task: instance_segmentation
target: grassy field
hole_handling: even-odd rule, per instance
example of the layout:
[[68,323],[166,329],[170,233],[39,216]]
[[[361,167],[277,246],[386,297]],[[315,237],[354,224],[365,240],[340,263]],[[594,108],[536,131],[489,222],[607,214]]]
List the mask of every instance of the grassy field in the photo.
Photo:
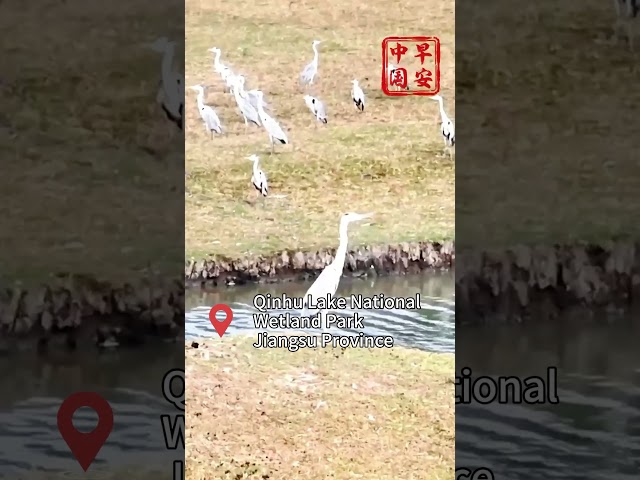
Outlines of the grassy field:
[[[465,20],[456,32],[459,47],[456,52],[457,110],[462,121],[456,126],[460,142],[457,146],[456,219],[457,246],[492,247],[517,243],[541,244],[589,241],[599,243],[621,237],[639,238],[640,172],[638,161],[640,146],[637,124],[640,101],[640,48],[632,53],[622,38],[616,43],[612,38],[615,13],[612,1],[592,0],[570,4],[547,0],[526,3],[514,10],[512,2],[501,0],[492,3],[462,2],[457,4],[456,15]],[[635,33],[640,33],[640,18],[635,18]]]
[[[0,178],[0,243],[4,246],[0,258],[3,279],[45,280],[49,275],[67,272],[87,274],[100,278],[132,281],[144,269],[163,270],[168,264],[174,271],[182,260],[182,240],[183,138],[179,133],[171,139],[167,121],[155,100],[160,78],[160,54],[145,49],[142,44],[161,36],[183,38],[183,3],[163,3],[141,0],[129,4],[85,2],[80,0],[46,1],[36,4],[3,3],[0,27],[4,31],[2,71],[0,75],[0,98],[4,106],[0,119],[0,146],[5,160]],[[174,26],[166,18],[175,18]]]
[[[212,1],[186,0],[186,85],[201,84],[211,85],[206,102],[215,107],[227,132],[211,140],[204,130],[195,105],[195,92],[188,90],[186,108],[186,153],[187,157],[186,240],[187,255],[197,258],[212,253],[238,258],[250,254],[268,254],[286,248],[303,250],[337,245],[339,216],[346,211],[376,212],[374,224],[353,230],[351,244],[450,239],[454,234],[454,164],[448,157],[440,157],[443,145],[439,130],[437,103],[425,97],[386,98],[381,89],[381,41],[388,35],[435,35],[441,38],[441,90],[449,116],[454,117],[454,1],[402,2],[391,11],[389,2],[378,0],[359,4],[342,0],[315,2],[268,0],[247,5],[228,0]],[[247,88],[263,89],[277,119],[287,132],[292,145],[280,146],[272,157],[266,132],[255,125],[247,132],[231,95],[222,93],[222,83],[212,67],[212,54],[206,50],[214,46],[222,48],[222,60],[247,77]],[[312,40],[321,39],[319,76],[309,92],[326,102],[330,124],[319,127],[304,104],[297,80],[299,73],[312,58]],[[287,195],[283,198],[267,198],[264,205],[255,202],[255,192],[250,184],[251,164],[245,157],[257,153],[270,184],[270,195]],[[357,113],[350,99],[351,79],[358,78],[369,100],[363,115]]]
[[375,350],[357,349],[300,350],[294,353],[283,350],[257,350],[252,347],[253,337],[233,337],[225,340],[207,340],[197,349],[187,350],[186,475],[187,480],[232,479],[289,479],[312,480],[364,478],[380,480],[403,479],[453,479],[455,461],[454,356],[446,354],[433,354],[399,348]]

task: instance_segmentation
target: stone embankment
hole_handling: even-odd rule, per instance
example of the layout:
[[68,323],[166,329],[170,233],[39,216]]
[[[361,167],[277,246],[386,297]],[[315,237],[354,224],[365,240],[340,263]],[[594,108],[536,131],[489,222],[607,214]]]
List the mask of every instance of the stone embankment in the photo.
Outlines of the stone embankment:
[[555,320],[563,311],[582,306],[592,311],[601,308],[616,311],[625,310],[640,299],[640,243],[621,243],[602,246],[588,245],[537,247],[520,247],[494,252],[460,252],[456,268],[456,320],[457,324],[517,322],[532,320],[538,321]]
[[[333,261],[337,249],[324,249],[314,252],[286,251],[270,256],[253,256],[238,260],[215,256],[205,259],[187,261],[185,265],[185,279],[188,285],[233,285],[254,282],[277,283],[275,282],[303,280],[314,276]],[[345,263],[345,272],[355,276],[409,274],[431,269],[442,269],[453,268],[455,261],[455,248],[453,242],[436,243],[432,241],[383,246],[364,246],[348,252]]]
[[72,276],[58,279],[50,285],[26,289],[20,286],[0,290],[0,351],[10,347],[4,340],[10,336],[36,340],[39,349],[46,350],[50,343],[64,343],[70,349],[85,345],[110,346],[143,343],[149,335],[160,337],[166,340],[182,339],[184,326],[184,285],[182,281],[168,282],[164,281],[144,282],[136,285],[126,284],[116,287],[106,282],[99,282],[83,276]]

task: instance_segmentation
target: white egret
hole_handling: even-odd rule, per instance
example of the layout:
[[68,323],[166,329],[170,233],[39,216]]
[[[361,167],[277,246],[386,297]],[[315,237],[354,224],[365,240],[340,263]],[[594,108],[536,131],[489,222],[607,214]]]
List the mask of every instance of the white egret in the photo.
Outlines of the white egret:
[[438,101],[441,120],[441,134],[442,134],[445,146],[445,149],[449,150],[451,156],[451,148],[455,146],[455,129],[453,121],[448,117],[444,109],[443,104],[443,98],[439,95],[435,95],[430,97],[434,100]]
[[238,77],[234,77],[236,82],[233,84],[231,89],[239,109],[244,119],[245,129],[248,125],[248,121],[260,126],[261,122],[258,109],[251,104],[248,99],[241,95],[241,87],[238,81]]
[[204,123],[206,131],[211,133],[211,138],[213,138],[213,132],[220,134],[223,132],[219,118],[213,108],[208,105],[205,105],[204,100],[204,86],[200,85],[196,85],[189,88],[199,93],[197,94],[197,104],[200,115]]
[[305,95],[304,98],[305,103],[317,120],[325,124],[328,122],[326,111],[324,104],[318,99],[314,97],[309,95]]
[[258,105],[258,110],[262,124],[262,125],[268,133],[271,144],[271,152],[274,153],[274,148],[275,140],[279,141],[282,144],[287,144],[289,143],[287,135],[277,122],[268,114],[264,110],[262,106],[263,92],[259,90],[257,92],[259,100]]
[[[327,266],[324,269],[306,293],[303,299],[304,304],[303,315],[312,315],[320,311],[316,306],[320,298],[326,299],[328,295],[335,296],[344,268],[348,243],[348,225],[353,222],[362,220],[372,217],[373,213],[362,214],[354,213],[346,213],[341,217],[339,231],[339,245],[334,260]],[[321,320],[324,329],[328,328],[323,313],[325,311],[321,311]]]
[[264,197],[268,196],[268,188],[267,179],[265,173],[260,169],[259,164],[259,157],[254,154],[248,157],[249,160],[253,162],[253,171],[252,173],[251,182],[258,193]]
[[315,77],[317,75],[319,59],[319,53],[317,48],[321,41],[317,40],[313,40],[312,46],[314,53],[314,57],[312,61],[304,68],[300,75],[300,79],[303,84],[312,85]]
[[175,53],[175,42],[169,40],[165,37],[160,37],[148,46],[153,51],[163,54],[161,64],[161,88],[157,95],[157,99],[168,118],[173,122],[181,129],[183,128],[184,116],[184,77],[173,69],[173,60]]
[[364,111],[365,105],[365,95],[359,84],[358,80],[354,79],[352,82],[352,90],[351,95],[356,109],[359,109],[361,112]]

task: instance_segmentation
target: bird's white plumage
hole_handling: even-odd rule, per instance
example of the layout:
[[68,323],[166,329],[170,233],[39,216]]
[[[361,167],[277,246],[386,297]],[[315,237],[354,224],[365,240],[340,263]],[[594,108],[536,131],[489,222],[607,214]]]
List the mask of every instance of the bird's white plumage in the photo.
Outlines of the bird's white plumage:
[[287,144],[289,143],[287,135],[278,123],[266,112],[262,106],[263,95],[263,91],[257,90],[258,100],[259,98],[258,106],[258,110],[261,122],[268,134],[273,150],[274,144],[276,140],[283,144]]
[[441,133],[443,137],[444,141],[446,147],[451,147],[455,146],[455,127],[453,122],[447,115],[444,109],[443,102],[443,98],[439,95],[435,95],[431,97],[431,98],[439,103],[439,108],[441,120]]
[[251,181],[255,189],[265,198],[268,194],[268,187],[266,175],[263,170],[259,166],[259,157],[255,154],[248,157],[253,163],[253,167]]
[[353,222],[362,220],[371,217],[371,213],[366,214],[350,213],[346,213],[341,217],[339,230],[340,240],[338,248],[334,260],[321,273],[305,294],[303,298],[304,304],[303,315],[313,315],[319,311],[314,306],[318,304],[318,299],[327,297],[328,295],[335,296],[343,272],[348,243],[348,225]]
[[365,95],[362,89],[359,84],[358,80],[354,79],[352,82],[352,89],[351,94],[355,107],[361,111],[363,111],[365,106]]
[[267,109],[269,106],[264,99],[265,98],[260,99],[259,97],[258,90],[252,90],[246,91],[244,87],[246,79],[243,75],[236,75],[236,82],[240,96],[246,99],[257,111],[258,107],[258,103],[261,103],[263,108]]
[[233,83],[231,88],[238,107],[244,119],[245,125],[247,125],[249,121],[259,126],[261,125],[259,110],[251,104],[249,100],[241,95],[242,88],[238,79],[240,77],[235,77],[235,82]]
[[305,104],[316,118],[319,121],[326,124],[328,120],[324,103],[317,98],[310,95],[305,95],[304,98]]
[[204,123],[206,130],[212,134],[215,132],[221,135],[222,131],[222,128],[220,120],[214,109],[204,103],[204,87],[201,85],[197,85],[190,88],[198,92],[197,100],[197,104],[200,115]]
[[208,50],[214,53],[214,71],[219,74],[226,87],[230,90],[233,86],[235,80],[235,76],[231,68],[224,64],[220,61],[221,51],[218,47],[213,47]]
[[300,75],[300,81],[304,84],[312,85],[316,75],[318,71],[319,57],[319,53],[317,48],[321,41],[317,40],[313,40],[312,46],[314,53],[314,58],[310,63],[306,65]]

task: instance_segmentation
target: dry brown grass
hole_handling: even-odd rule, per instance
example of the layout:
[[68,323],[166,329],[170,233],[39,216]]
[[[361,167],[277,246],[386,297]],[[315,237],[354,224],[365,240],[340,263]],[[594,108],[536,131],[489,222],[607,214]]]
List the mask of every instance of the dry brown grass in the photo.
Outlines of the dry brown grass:
[[[452,238],[454,233],[454,164],[447,158],[439,158],[443,144],[435,118],[438,104],[424,97],[389,98],[381,90],[381,39],[394,35],[439,35],[442,45],[442,91],[449,114],[454,117],[454,1],[402,2],[389,13],[390,3],[380,0],[363,3],[334,0],[311,2],[268,0],[247,5],[230,0],[214,2],[187,0],[186,66],[187,86],[199,83],[211,85],[207,101],[216,108],[227,133],[211,140],[204,130],[195,107],[195,93],[187,91],[187,167],[186,236],[187,254],[197,257],[212,253],[238,257],[251,253],[266,254],[285,248],[308,249],[335,245],[339,215],[346,211],[375,211],[376,219],[371,227],[354,230],[352,243],[381,243]],[[223,94],[221,81],[212,68],[211,46],[222,48],[222,60],[247,77],[247,88],[261,88],[289,136],[292,145],[276,147],[277,154],[271,157],[267,134],[255,125],[248,134],[231,95]],[[319,77],[310,91],[326,102],[330,123],[320,129],[305,106],[297,82],[300,71],[312,58],[311,41],[321,38]],[[273,195],[288,195],[284,198],[268,198],[265,206],[253,205],[256,193],[250,185],[251,165],[244,157],[258,153]],[[365,113],[359,116],[350,100],[350,80],[358,77],[369,100]]]
[[[639,238],[638,207],[640,203],[639,135],[637,106],[640,102],[640,84],[638,80],[640,52],[630,52],[626,44],[611,41],[615,15],[612,1],[588,0],[577,3],[561,3],[551,0],[527,2],[515,10],[512,2],[501,0],[484,5],[477,2],[462,2],[457,5],[457,15],[464,19],[466,27],[458,30],[457,73],[457,107],[463,120],[458,124],[460,173],[456,187],[458,210],[456,214],[458,245],[465,244],[488,247],[518,243],[572,243],[578,241],[600,242],[622,237]],[[640,27],[640,17],[633,21]]]
[[[167,133],[167,122],[155,101],[160,75],[160,55],[139,46],[163,35],[176,36],[166,18],[176,17],[175,26],[180,36],[182,5],[175,2],[173,11],[151,0],[136,0],[125,9],[118,3],[69,0],[23,3],[3,2],[0,24],[3,33],[3,57],[0,90],[3,112],[0,116],[0,146],[4,159],[0,181],[0,205],[2,257],[2,274],[10,279],[27,277],[42,280],[50,274],[65,272],[90,274],[104,279],[132,280],[136,271],[150,266],[162,270],[168,252],[181,250],[174,240],[181,237],[182,223],[167,223],[167,218],[182,218],[183,214],[179,195],[182,189],[182,141],[179,135],[173,146],[179,160],[171,161],[171,150],[160,160],[146,152],[144,148],[156,148]],[[167,179],[177,179],[172,193]],[[168,261],[175,271],[176,255]]]
[[447,354],[433,354],[398,348],[390,350],[340,349],[300,350],[294,353],[283,350],[257,350],[252,347],[253,337],[234,337],[222,340],[208,340],[198,348],[187,350],[186,474],[187,480],[236,479],[248,478],[263,479],[313,480],[363,478],[380,480],[403,479],[448,479],[454,476],[455,427],[453,386],[454,357]]

